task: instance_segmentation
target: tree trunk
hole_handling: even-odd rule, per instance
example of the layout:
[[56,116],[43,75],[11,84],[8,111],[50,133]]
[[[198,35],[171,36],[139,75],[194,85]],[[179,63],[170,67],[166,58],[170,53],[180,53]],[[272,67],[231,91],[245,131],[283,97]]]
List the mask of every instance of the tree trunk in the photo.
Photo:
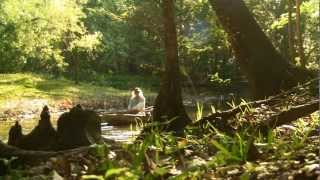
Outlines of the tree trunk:
[[165,70],[161,86],[160,91],[156,99],[154,112],[153,117],[154,121],[165,122],[170,120],[170,122],[165,128],[166,130],[171,131],[181,132],[187,124],[191,122],[183,106],[181,93],[180,76],[178,57],[178,50],[176,26],[175,22],[174,7],[174,0],[163,0],[162,4],[163,12],[165,35],[165,47],[166,53]]
[[294,37],[293,26],[292,15],[293,9],[292,4],[292,0],[288,0],[288,43],[289,47],[288,51],[289,57],[290,62],[294,62]]
[[281,89],[288,89],[296,85],[300,81],[304,81],[308,76],[306,71],[296,68],[282,57],[276,50],[265,34],[263,32],[246,6],[243,0],[210,0],[210,2],[224,28],[227,32],[233,49],[240,67],[247,77],[249,81],[254,98],[259,99],[279,93]]
[[304,55],[303,44],[301,28],[301,15],[300,10],[301,0],[296,0],[296,27],[297,43],[299,55],[301,66],[301,67],[305,68],[306,64],[305,56]]
[[74,67],[74,80],[76,85],[80,84],[79,83],[79,59],[78,52],[74,53],[76,54],[73,53]]

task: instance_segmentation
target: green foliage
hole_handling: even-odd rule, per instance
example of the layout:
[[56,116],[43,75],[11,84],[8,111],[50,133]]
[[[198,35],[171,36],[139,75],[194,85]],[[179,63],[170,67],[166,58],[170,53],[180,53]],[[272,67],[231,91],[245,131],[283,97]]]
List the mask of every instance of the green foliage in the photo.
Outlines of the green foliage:
[[198,102],[195,104],[197,105],[196,108],[196,120],[195,118],[196,121],[201,119],[203,115],[203,104],[201,104]]
[[[259,24],[266,33],[275,47],[276,47],[285,58],[289,58],[288,45],[288,5],[288,1],[260,0],[262,1],[248,0],[245,2],[249,8],[253,13]],[[317,44],[317,40],[319,37],[318,29],[319,25],[319,0],[307,0],[302,2],[300,9],[301,13],[301,30],[304,41],[303,39],[304,52],[307,60],[308,68],[319,68],[316,62],[318,61],[319,57],[319,44]],[[294,24],[296,19],[295,8],[295,1],[292,1],[293,6],[292,13],[292,20]],[[295,56],[297,60],[293,63],[298,63],[298,57],[297,48],[295,48],[294,58]],[[293,30],[295,33],[295,24]]]
[[[32,0],[28,1],[18,0],[2,0],[0,4],[0,34],[2,38],[0,44],[0,72],[12,72],[27,71],[52,73],[57,76],[62,75],[71,76],[75,79],[94,81],[101,74],[150,74],[158,76],[163,70],[164,54],[163,39],[162,13],[160,4],[156,1],[98,0],[56,0],[50,1]],[[179,57],[187,78],[197,85],[209,84],[213,88],[220,87],[225,88],[240,80],[238,70],[227,39],[227,35],[218,22],[207,1],[187,1],[176,1],[176,9],[179,52]],[[281,1],[265,0],[261,1],[247,0],[246,3],[263,29],[280,52],[286,57],[288,56],[288,38],[287,34],[288,14],[287,2]],[[318,19],[319,15],[318,11],[317,0],[306,0],[301,4],[302,28],[306,58],[308,59],[308,68],[318,68],[317,61],[319,54],[317,40],[319,35],[317,28],[319,24]]]
[[[1,29],[4,37],[4,41],[10,43],[0,48],[1,54],[2,54],[0,63],[3,64],[9,63],[11,67],[1,66],[0,72],[9,72],[15,70],[29,69],[30,70],[39,70],[41,69],[53,71],[59,71],[64,69],[67,65],[65,53],[76,47],[87,49],[88,51],[92,51],[92,46],[99,44],[97,36],[90,36],[83,25],[81,20],[85,15],[80,8],[81,2],[78,3],[72,0],[54,1],[41,1],[37,0],[27,1],[19,1],[6,0],[1,2],[0,19],[2,19]],[[13,54],[12,50],[6,51],[8,49],[14,49],[17,53]],[[85,42],[86,46],[82,46]],[[9,28],[10,30],[5,30]]]
[[215,161],[219,164],[225,164],[229,162],[243,162],[247,160],[247,154],[249,149],[250,141],[254,140],[250,136],[247,131],[236,133],[234,137],[231,137],[218,131],[214,128],[218,136],[219,141],[215,140],[211,140],[212,145],[216,147],[219,151],[215,157]]
[[222,79],[221,76],[220,78],[218,73],[214,73],[216,74],[210,75],[210,82],[211,82],[213,86],[224,87],[229,86],[231,82],[231,80],[229,79]]

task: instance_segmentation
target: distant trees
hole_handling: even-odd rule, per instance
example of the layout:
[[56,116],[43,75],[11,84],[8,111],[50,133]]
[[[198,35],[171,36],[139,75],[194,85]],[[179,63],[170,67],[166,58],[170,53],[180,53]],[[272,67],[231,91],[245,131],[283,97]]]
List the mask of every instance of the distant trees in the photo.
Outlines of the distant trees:
[[[28,71],[40,71],[53,73],[66,72],[67,68],[72,64],[71,60],[73,55],[82,52],[93,55],[100,43],[100,37],[99,32],[88,32],[82,21],[85,15],[81,7],[83,4],[75,0],[45,1],[34,0],[26,1],[20,0],[14,1],[8,0],[0,1],[0,33],[1,37],[0,48],[0,72],[12,72],[24,70]],[[82,59],[89,59],[82,56]]]
[[[6,72],[29,71],[51,73],[58,75],[66,75],[76,80],[92,80],[99,79],[101,75],[118,73],[127,74],[151,74],[157,76],[164,70],[164,63],[163,59],[165,55],[164,36],[164,30],[161,23],[163,18],[161,11],[160,1],[137,0],[133,1],[123,0],[111,1],[83,0],[66,0],[54,1],[32,0],[25,1],[21,0],[1,0],[0,5],[0,72]],[[180,1],[175,1],[178,47],[181,67],[183,71],[183,81],[188,75],[195,85],[206,85],[214,87],[218,86],[213,77],[217,73],[222,80],[231,79],[231,82],[239,80],[238,68],[235,63],[235,59],[230,50],[230,44],[227,40],[227,34],[217,21],[217,17],[210,7],[208,1]],[[289,45],[288,21],[289,2],[292,3],[292,37],[296,35],[296,0],[287,1],[255,0],[245,0],[246,4],[276,49],[288,60],[291,55],[293,64],[299,61],[298,41]],[[318,0],[300,0],[300,31],[303,38],[303,49],[306,68],[317,68],[317,61],[320,57],[317,43],[318,39],[318,13],[317,15]],[[288,51],[290,45],[292,52]]]
[[165,126],[165,129],[170,131],[173,130],[177,132],[183,132],[183,128],[189,123],[191,122],[184,108],[182,103],[180,73],[179,65],[177,36],[175,19],[174,6],[174,0],[163,0],[162,2],[163,14],[165,42],[165,71],[161,83],[160,91],[156,99],[155,105],[155,109],[153,113],[153,120],[160,122],[169,122],[169,124]]

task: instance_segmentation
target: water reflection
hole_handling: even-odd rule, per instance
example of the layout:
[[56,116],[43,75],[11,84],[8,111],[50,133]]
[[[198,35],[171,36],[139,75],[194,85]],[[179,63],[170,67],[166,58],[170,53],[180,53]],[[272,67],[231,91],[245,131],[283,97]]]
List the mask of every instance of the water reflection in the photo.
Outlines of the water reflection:
[[[212,104],[216,109],[227,109],[228,107],[227,102],[233,101],[238,105],[240,101],[240,97],[249,97],[247,96],[243,96],[231,94],[227,94],[225,95],[218,95],[212,96],[208,95],[204,95],[200,97],[195,97],[184,100],[184,104],[187,112],[190,118],[194,120],[197,116],[197,112],[196,103],[203,105],[202,116],[206,116],[213,112],[211,108]],[[139,134],[141,129],[135,125],[122,127],[110,126],[104,123],[102,125],[102,136],[105,138],[112,139],[116,141],[124,142],[128,143],[133,141],[135,137]],[[23,133],[26,134],[30,132],[38,123],[38,118],[34,118],[39,116],[39,112],[36,111],[27,115],[29,116],[17,117],[17,119],[21,119],[20,122],[23,128]],[[9,129],[16,121],[10,120],[3,120],[2,122],[0,118],[0,140],[7,141]],[[56,121],[63,112],[59,111],[55,111],[51,113],[52,124],[56,129]],[[33,119],[27,119],[31,117],[31,114]]]
[[126,126],[120,127],[114,126],[110,126],[106,123],[103,123],[101,129],[102,127],[102,136],[105,138],[111,139],[120,142],[124,142],[128,143],[132,142],[135,138],[139,134],[141,129],[139,127],[135,126]]
[[[104,138],[111,139],[116,141],[128,143],[134,140],[134,139],[140,132],[140,128],[136,126],[128,126],[120,127],[110,126],[105,123],[102,123],[101,129],[102,131],[102,135]],[[10,127],[16,122],[12,121],[0,121],[0,140],[6,142],[8,138],[8,134]],[[28,134],[38,123],[38,119],[27,119],[29,120],[24,120],[20,121],[20,125],[21,124],[23,128],[22,129],[24,134]],[[56,121],[52,121],[54,128],[56,128]]]

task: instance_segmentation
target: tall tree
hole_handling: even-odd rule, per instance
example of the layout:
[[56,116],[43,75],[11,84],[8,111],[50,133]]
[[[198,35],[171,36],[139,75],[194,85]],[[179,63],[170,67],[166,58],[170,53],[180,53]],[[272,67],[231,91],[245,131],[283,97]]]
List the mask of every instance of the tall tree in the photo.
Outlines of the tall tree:
[[184,108],[182,101],[180,80],[180,74],[178,56],[178,48],[176,26],[175,20],[174,5],[174,0],[163,0],[162,3],[165,39],[164,37],[165,45],[165,69],[160,90],[155,102],[155,108],[153,116],[154,120],[157,121],[164,122],[169,120],[170,123],[165,127],[166,130],[171,131],[181,132],[186,125],[191,122]]
[[253,94],[256,99],[260,99],[272,95],[279,93],[283,89],[287,89],[306,79],[308,73],[295,67],[283,58],[276,50],[265,34],[263,32],[246,6],[243,0],[210,0],[212,6],[215,11],[220,22],[229,35],[229,39],[241,69],[246,75],[249,81]]
[[292,13],[293,11],[292,0],[288,0],[288,43],[289,49],[288,49],[289,51],[288,52],[290,61],[293,62],[294,56],[294,35],[293,28]]
[[303,46],[302,34],[301,29],[301,15],[300,10],[301,0],[296,0],[296,30],[297,42],[298,50],[300,61],[302,67],[305,68],[306,63],[305,58]]

